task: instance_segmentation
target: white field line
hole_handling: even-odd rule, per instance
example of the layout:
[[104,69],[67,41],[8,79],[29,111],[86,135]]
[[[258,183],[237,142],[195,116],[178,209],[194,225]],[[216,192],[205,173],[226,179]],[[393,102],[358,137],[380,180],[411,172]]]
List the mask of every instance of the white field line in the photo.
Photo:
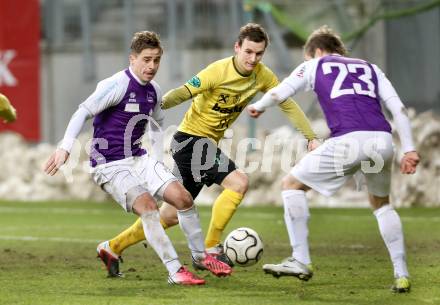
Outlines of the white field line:
[[[30,208],[0,207],[0,214],[4,213],[29,214],[41,213],[48,214],[66,214],[73,215],[71,214],[85,215],[87,214],[94,215],[113,214],[126,213],[122,210],[114,210],[86,208]],[[320,217],[329,218],[336,220],[355,220],[370,219],[374,217],[372,213],[369,215],[335,215],[330,213],[326,215],[321,214]],[[244,218],[265,219],[282,219],[276,215],[262,212],[242,212],[240,216]],[[440,222],[440,216],[427,217],[407,216],[401,216],[402,221]],[[199,213],[201,217],[210,217],[212,211],[204,211]],[[311,216],[313,220],[313,210]],[[127,225],[131,224],[128,220]]]
[[[118,210],[92,209],[76,208],[26,208],[4,207],[0,207],[0,214],[4,214],[8,213],[13,214],[67,214],[71,215],[74,214],[85,215],[89,214],[93,215],[116,214],[126,214],[122,209]],[[268,219],[272,219],[279,218],[276,215],[264,213],[258,213],[253,212],[246,214],[245,212],[242,216],[246,218],[251,217],[249,218]],[[198,213],[204,217],[210,217],[211,211],[201,212]],[[130,223],[128,221],[127,225]]]
[[72,238],[56,237],[48,237],[26,236],[14,236],[0,235],[0,240],[21,241],[46,241],[59,242],[80,243],[88,243],[97,244],[103,240],[93,239]]
[[[94,244],[96,245],[103,240],[95,239],[69,238],[59,237],[48,237],[26,236],[16,236],[0,235],[0,240],[14,241],[35,242],[39,242],[43,241],[47,242],[62,242],[73,243]],[[367,249],[371,247],[360,244],[351,244],[349,245],[339,245],[338,248],[353,249]],[[289,247],[288,243],[275,242],[271,242],[271,246],[284,246]],[[317,244],[316,247],[334,247],[334,244],[322,243],[324,244]],[[182,246],[186,245],[186,241],[174,241],[172,244]]]
[[24,208],[4,207],[0,207],[0,213],[33,214],[37,214],[35,213],[42,214],[40,213],[49,214],[91,214],[95,215],[106,214],[110,214],[123,213],[122,208],[120,211],[116,210],[92,209],[94,208],[89,209],[77,208]]
[[4,233],[7,231],[22,231],[24,230],[29,231],[42,230],[46,231],[49,229],[52,231],[59,231],[69,229],[75,230],[79,228],[82,230],[86,229],[89,230],[95,230],[120,229],[120,230],[124,229],[130,225],[130,221],[126,225],[122,224],[94,225],[96,224],[88,225],[81,224],[75,225],[70,224],[68,225],[52,225],[48,227],[47,225],[34,225],[8,226],[0,225],[0,233]]

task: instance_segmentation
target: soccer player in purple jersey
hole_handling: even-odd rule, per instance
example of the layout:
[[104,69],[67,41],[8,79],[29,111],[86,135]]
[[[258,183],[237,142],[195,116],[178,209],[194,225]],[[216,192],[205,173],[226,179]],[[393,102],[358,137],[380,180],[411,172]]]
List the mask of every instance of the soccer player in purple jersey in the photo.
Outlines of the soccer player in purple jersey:
[[408,292],[410,288],[409,274],[407,268],[402,227],[399,216],[390,203],[389,199],[392,161],[394,153],[390,126],[381,110],[381,101],[392,114],[401,142],[404,155],[400,163],[400,171],[405,174],[414,174],[420,158],[414,147],[409,120],[406,114],[405,108],[391,83],[377,66],[360,59],[349,58],[345,56],[346,50],[338,35],[325,25],[311,34],[304,47],[306,61],[300,65],[279,85],[269,91],[258,101],[247,109],[249,114],[256,118],[268,107],[275,105],[300,91],[314,90],[317,96],[331,132],[331,137],[316,149],[305,156],[282,181],[282,196],[285,210],[284,217],[290,241],[293,251],[291,256],[279,264],[267,264],[262,267],[264,271],[277,277],[285,275],[297,277],[302,280],[309,280],[313,274],[308,243],[308,226],[309,212],[305,192],[311,188],[326,196],[333,195],[356,171],[361,170],[366,179],[370,202],[379,226],[380,232],[389,252],[394,269],[395,282],[391,289],[395,292]]
[[[208,270],[217,276],[229,276],[232,270],[229,266],[206,254],[198,214],[190,194],[167,168],[153,156],[160,156],[158,144],[152,150],[157,152],[151,156],[141,147],[140,139],[144,135],[147,125],[152,137],[157,140],[160,135],[164,114],[160,107],[161,101],[160,87],[153,79],[158,69],[163,51],[157,34],[147,31],[135,33],[132,40],[129,67],[98,83],[96,90],[79,107],[70,120],[60,147],[51,155],[44,168],[47,174],[54,175],[67,160],[73,144],[86,120],[93,117],[94,136],[90,156],[93,180],[116,200],[125,211],[137,214],[141,219],[146,239],[158,255],[169,272],[168,282],[172,284],[195,285],[205,284],[204,280],[194,275],[179,262],[177,254],[160,221],[157,199],[162,199],[176,208],[181,228],[186,236],[194,264],[200,269]],[[119,259],[109,248],[108,243],[101,243],[98,248],[98,255],[106,265],[110,275],[118,275],[120,270],[109,270],[113,266],[119,266],[111,262]]]

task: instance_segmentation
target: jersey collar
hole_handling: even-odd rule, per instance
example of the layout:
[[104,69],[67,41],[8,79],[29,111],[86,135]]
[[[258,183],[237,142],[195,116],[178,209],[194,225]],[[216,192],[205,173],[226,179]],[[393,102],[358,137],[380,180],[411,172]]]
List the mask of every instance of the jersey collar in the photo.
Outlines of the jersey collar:
[[136,81],[139,84],[143,86],[144,86],[149,82],[144,82],[138,78],[134,72],[133,71],[131,67],[129,65],[129,72],[131,75]]
[[254,73],[255,72],[251,72],[251,73],[246,75],[246,74],[241,73],[236,65],[235,60],[235,56],[232,56],[232,60],[233,66],[235,70],[240,76],[244,77],[248,77]]

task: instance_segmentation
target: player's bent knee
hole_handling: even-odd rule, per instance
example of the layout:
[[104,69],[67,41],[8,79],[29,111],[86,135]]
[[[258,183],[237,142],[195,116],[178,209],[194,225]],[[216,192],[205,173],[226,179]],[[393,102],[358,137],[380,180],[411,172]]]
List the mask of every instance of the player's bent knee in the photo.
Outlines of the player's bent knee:
[[191,195],[188,191],[184,190],[183,190],[180,195],[179,198],[180,196],[181,209],[188,209],[192,207],[194,203]]
[[247,192],[249,184],[249,180],[247,175],[245,173],[238,170],[235,170],[229,174],[223,181],[221,184],[225,189],[228,189],[237,193],[239,193],[243,195]]
[[292,175],[288,174],[282,178],[281,184],[282,190],[302,190],[307,191],[308,189],[309,188],[296,179]]
[[183,210],[191,208],[194,205],[192,196],[182,185],[182,187],[178,189],[172,198],[168,202],[177,209],[179,210]]
[[130,190],[127,193],[127,204],[129,204],[129,200],[133,202],[132,203],[131,210],[135,213],[139,215],[142,215],[143,213],[152,211],[158,209],[156,201],[154,199],[149,193],[145,192],[141,194],[129,194]]
[[249,180],[248,176],[244,173],[238,171],[237,170],[236,175],[237,173],[235,181],[234,186],[235,189],[231,189],[234,190],[236,192],[244,195],[248,190],[249,186]]
[[243,195],[248,191],[249,185],[249,179],[247,175],[246,174],[242,174],[240,186],[239,193],[243,194]]
[[163,195],[163,199],[170,205],[179,210],[184,209],[190,208],[193,204],[193,199],[191,193],[188,192],[180,182],[174,181],[166,188]]

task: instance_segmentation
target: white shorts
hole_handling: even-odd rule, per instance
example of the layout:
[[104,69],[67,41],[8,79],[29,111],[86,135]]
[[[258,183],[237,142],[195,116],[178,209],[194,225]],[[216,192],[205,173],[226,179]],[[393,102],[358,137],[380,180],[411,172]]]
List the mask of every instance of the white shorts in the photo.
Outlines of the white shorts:
[[296,165],[292,169],[290,173],[299,181],[326,196],[330,196],[336,192],[345,182],[359,170],[360,170],[365,177],[369,193],[381,197],[388,196],[390,192],[391,174],[391,169],[394,150],[391,134],[386,132],[368,131],[356,131],[338,137],[330,138],[315,150],[309,153]]
[[131,157],[99,165],[93,169],[92,176],[95,182],[99,185],[117,201],[127,212],[131,212],[134,201],[138,196],[146,192],[153,196],[157,200],[161,200],[166,187],[172,182],[178,180],[164,164],[145,154],[139,157]]

